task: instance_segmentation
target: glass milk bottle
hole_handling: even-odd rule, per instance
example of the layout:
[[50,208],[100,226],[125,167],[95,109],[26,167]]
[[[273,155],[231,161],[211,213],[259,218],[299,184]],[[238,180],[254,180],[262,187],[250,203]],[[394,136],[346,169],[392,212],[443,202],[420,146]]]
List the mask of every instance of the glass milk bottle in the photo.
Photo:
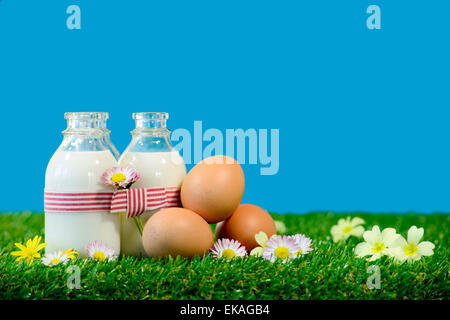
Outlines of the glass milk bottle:
[[[127,148],[121,156],[119,160],[119,167],[129,166],[133,168],[140,174],[140,178],[133,184],[131,188],[148,188],[171,187],[180,188],[183,180],[186,174],[186,168],[183,160],[178,151],[173,148],[170,141],[170,132],[166,127],[166,121],[168,118],[168,113],[156,112],[147,112],[143,113],[134,113],[133,118],[136,123],[136,127],[131,133],[133,138]],[[121,223],[121,251],[123,254],[136,255],[146,255],[142,245],[141,237],[133,219],[127,219],[123,217]],[[158,209],[144,212],[141,217],[144,224]]]
[[47,243],[46,252],[63,251],[73,248],[82,256],[86,256],[86,247],[90,241],[101,241],[111,248],[118,254],[120,250],[120,218],[118,214],[109,214],[111,200],[113,188],[103,183],[102,174],[106,170],[118,164],[111,150],[111,146],[106,144],[109,139],[109,131],[106,127],[107,112],[76,112],[65,114],[68,124],[67,129],[63,131],[64,138],[61,144],[52,157],[47,167],[45,178],[44,206],[45,210],[45,242]]

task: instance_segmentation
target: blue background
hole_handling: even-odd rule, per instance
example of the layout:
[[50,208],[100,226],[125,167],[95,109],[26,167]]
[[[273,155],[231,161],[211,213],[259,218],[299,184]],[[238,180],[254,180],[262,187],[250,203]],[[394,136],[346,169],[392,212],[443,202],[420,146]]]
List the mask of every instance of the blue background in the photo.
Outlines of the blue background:
[[[60,132],[67,126],[62,114],[68,111],[107,111],[111,114],[108,123],[114,144],[121,152],[127,147],[134,124],[130,113],[140,111],[166,111],[170,113],[169,129],[185,128],[193,130],[193,120],[202,120],[204,129],[251,128],[280,128],[280,170],[276,176],[260,176],[258,166],[244,165],[246,189],[243,201],[258,204],[271,211],[300,213],[316,210],[391,212],[417,211],[421,212],[450,211],[450,174],[449,23],[450,1],[275,1],[247,0],[225,1],[110,1],[38,1],[0,0],[0,88],[2,168],[0,174],[2,185],[0,211],[43,210],[42,197],[46,164],[62,140]],[[73,3],[81,7],[82,30],[68,30],[66,8]],[[366,7],[375,3],[381,7],[381,30],[368,30]]]

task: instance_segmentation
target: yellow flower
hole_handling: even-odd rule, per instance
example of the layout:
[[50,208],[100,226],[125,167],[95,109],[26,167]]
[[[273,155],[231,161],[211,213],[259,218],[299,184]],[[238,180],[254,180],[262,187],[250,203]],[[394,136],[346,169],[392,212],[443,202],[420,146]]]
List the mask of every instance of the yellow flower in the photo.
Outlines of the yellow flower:
[[69,259],[74,260],[79,253],[72,248],[68,250],[63,253],[63,255],[66,255]]
[[28,239],[25,247],[24,245],[19,243],[15,243],[15,245],[21,250],[11,252],[11,255],[19,257],[15,261],[19,261],[23,259],[27,259],[29,263],[29,265],[31,265],[35,258],[39,258],[41,257],[39,253],[40,249],[41,250],[48,245],[45,243],[40,244],[41,240],[41,236],[36,236],[32,239]]

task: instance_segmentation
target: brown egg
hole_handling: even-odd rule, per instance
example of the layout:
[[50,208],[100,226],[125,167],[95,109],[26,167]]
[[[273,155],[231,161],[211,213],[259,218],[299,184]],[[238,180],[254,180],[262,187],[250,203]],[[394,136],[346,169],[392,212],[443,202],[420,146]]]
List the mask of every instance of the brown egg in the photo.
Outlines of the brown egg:
[[191,210],[202,216],[208,223],[215,223],[227,219],[237,207],[241,201],[243,196],[245,185],[245,179],[243,171],[239,163],[230,157],[221,155],[207,158],[200,162],[190,170],[183,182],[181,189],[181,200],[183,207]]
[[188,209],[180,208],[167,208],[159,211],[149,218],[145,225],[142,236],[143,246],[145,251],[150,257],[181,256],[186,257],[201,256],[214,245],[214,236],[210,226],[202,217]]
[[274,220],[267,211],[255,205],[249,204],[241,204],[228,219],[221,223],[217,224],[216,229],[216,238],[219,239],[224,238],[233,239],[238,241],[245,246],[248,251],[249,251],[258,246],[259,246],[254,237],[258,233],[261,231],[265,232],[269,238],[276,233],[276,228]]

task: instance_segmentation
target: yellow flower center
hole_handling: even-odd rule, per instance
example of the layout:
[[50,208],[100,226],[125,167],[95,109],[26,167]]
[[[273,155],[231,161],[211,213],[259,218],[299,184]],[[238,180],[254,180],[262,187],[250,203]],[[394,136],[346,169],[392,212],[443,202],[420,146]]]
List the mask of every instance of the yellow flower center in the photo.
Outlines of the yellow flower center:
[[276,257],[282,259],[286,259],[289,255],[289,251],[286,247],[282,246],[280,246],[274,252]]
[[111,182],[112,181],[117,183],[125,181],[126,177],[124,174],[119,172],[119,173],[114,174],[111,178]]
[[227,249],[223,251],[222,256],[228,259],[232,259],[236,254],[235,253],[232,249]]
[[298,249],[300,250],[294,254],[296,255],[301,255],[302,253],[302,249]]
[[418,248],[413,242],[408,245],[405,245],[403,248],[405,252],[405,255],[409,256],[413,256],[417,253],[418,249]]
[[347,226],[343,228],[342,231],[344,233],[350,233],[348,232],[352,231],[352,227],[351,226]]
[[95,252],[95,253],[93,257],[99,261],[104,261],[105,259],[105,254],[103,252],[99,251]]
[[55,258],[51,260],[51,264],[56,265],[60,262],[60,259],[56,258]]
[[384,243],[379,243],[375,242],[374,247],[373,245],[372,251],[376,252],[374,253],[379,253],[383,251],[385,248],[385,247]]

